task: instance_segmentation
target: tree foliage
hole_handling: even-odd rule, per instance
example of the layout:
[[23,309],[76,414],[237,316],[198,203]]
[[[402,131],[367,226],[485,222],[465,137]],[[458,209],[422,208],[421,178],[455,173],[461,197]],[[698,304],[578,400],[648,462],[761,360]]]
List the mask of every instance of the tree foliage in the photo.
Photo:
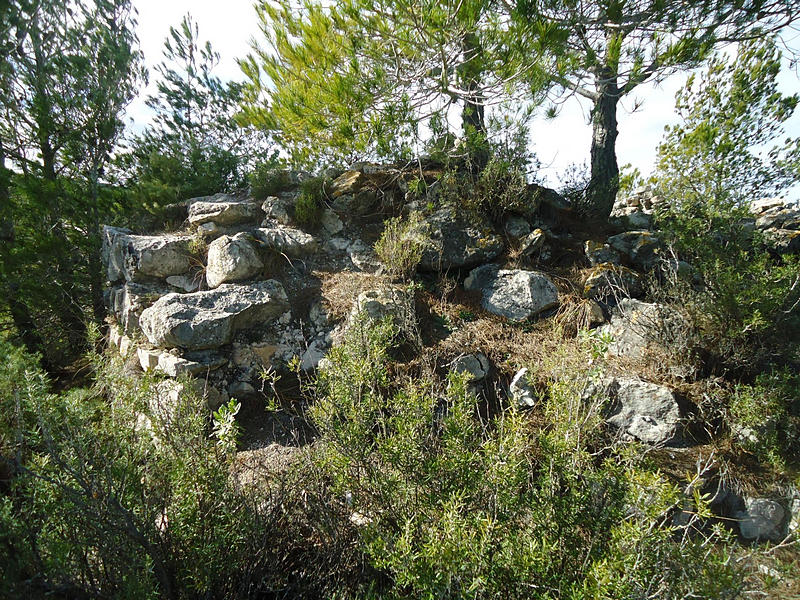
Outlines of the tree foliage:
[[610,214],[619,184],[619,173],[615,150],[617,134],[617,103],[646,81],[658,81],[677,71],[698,65],[720,44],[762,36],[794,21],[800,14],[800,9],[795,3],[784,0],[761,0],[745,3],[722,0],[691,2],[668,0],[603,0],[596,2],[579,2],[555,0],[523,0],[517,4],[517,18],[549,25],[563,32],[564,50],[547,68],[553,82],[566,93],[576,93],[592,102],[591,177],[584,202],[586,212],[605,218]]
[[668,129],[658,150],[659,160],[654,178],[658,193],[667,203],[660,219],[677,251],[699,271],[703,281],[703,294],[692,297],[700,322],[705,322],[709,338],[719,341],[718,353],[733,360],[747,349],[755,351],[762,337],[788,341],[800,323],[798,312],[798,261],[793,255],[777,260],[765,250],[768,241],[753,226],[749,203],[768,196],[783,195],[800,177],[800,138],[784,138],[784,123],[792,116],[800,99],[797,94],[785,95],[778,91],[776,79],[782,60],[773,40],[768,38],[741,44],[733,61],[722,55],[715,56],[701,77],[692,77],[677,95],[676,107],[682,122]]
[[233,120],[242,96],[242,84],[235,82],[224,83],[213,71],[221,58],[209,41],[201,42],[198,25],[186,14],[178,27],[171,27],[164,43],[163,60],[155,69],[159,77],[155,94],[148,97],[146,104],[154,113],[153,122],[143,133],[133,137],[130,153],[121,158],[121,166],[126,172],[128,182],[139,187],[139,192],[154,201],[167,201],[240,189],[245,186],[247,173],[258,161],[268,158],[268,136],[254,128],[241,127]]
[[[548,41],[546,34],[524,37],[498,4],[481,0],[434,2],[415,0],[347,0],[330,4],[307,1],[298,6],[287,0],[279,3],[262,3],[257,9],[266,45],[254,44],[252,54],[240,63],[248,79],[243,117],[246,121],[277,132],[281,139],[300,161],[321,159],[352,161],[364,158],[408,158],[421,151],[420,140],[429,134],[438,139],[449,135],[455,108],[461,106],[461,134],[469,146],[461,153],[480,153],[486,137],[485,109],[510,99],[534,104],[540,91],[531,75]],[[521,86],[521,73],[529,74],[527,82]],[[520,46],[523,41],[529,42],[523,51]]]
[[91,308],[96,321],[103,317],[98,224],[115,210],[118,198],[103,185],[105,170],[123,127],[121,113],[136,93],[142,76],[132,8],[128,0],[56,2],[44,1],[15,4],[2,46],[7,54],[0,69],[3,118],[0,122],[3,167],[8,163],[2,187],[4,239],[0,275],[4,305],[21,337],[32,351],[45,351],[45,338],[54,354],[81,344],[85,337],[84,309]]

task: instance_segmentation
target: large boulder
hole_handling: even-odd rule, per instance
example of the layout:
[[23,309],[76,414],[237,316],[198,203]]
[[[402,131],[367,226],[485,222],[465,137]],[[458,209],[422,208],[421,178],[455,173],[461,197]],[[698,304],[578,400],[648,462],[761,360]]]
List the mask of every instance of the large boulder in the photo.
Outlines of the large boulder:
[[273,279],[246,286],[224,284],[214,290],[183,294],[171,293],[159,299],[155,304],[143,311],[140,320],[142,330],[150,343],[158,347],[192,349],[216,348],[230,342],[235,331],[254,325],[272,320],[286,312],[289,308],[287,296],[281,284]]
[[740,533],[745,540],[760,541],[768,540],[774,542],[781,542],[787,534],[787,513],[783,506],[774,500],[766,498],[745,498],[745,509],[735,513],[734,517],[738,522]]
[[669,353],[680,352],[691,337],[691,327],[684,317],[671,308],[661,304],[647,303],[632,299],[622,299],[612,311],[611,321],[600,329],[601,333],[609,334],[613,341],[609,346],[609,354],[636,359],[641,358],[650,352]]
[[305,255],[316,252],[318,245],[313,236],[298,229],[278,224],[270,224],[269,226],[254,230],[253,234],[256,239],[268,247],[284,254],[292,258],[299,258]]
[[628,268],[610,263],[602,263],[591,269],[584,282],[584,297],[594,299],[612,297],[627,297],[641,295],[643,288],[640,275]]
[[597,242],[592,240],[586,240],[584,248],[585,254],[591,265],[596,266],[605,263],[620,264],[620,256],[619,252],[606,243]]
[[608,378],[590,391],[596,396],[607,398],[609,403],[605,414],[606,422],[620,430],[623,436],[652,444],[665,444],[676,440],[679,434],[680,418],[679,405],[674,393],[669,388],[632,378]]
[[171,291],[165,286],[147,285],[128,282],[123,285],[110,289],[108,293],[108,304],[109,312],[113,314],[124,333],[130,336],[135,335],[139,329],[139,320],[143,311],[154,303],[157,299]]
[[232,225],[257,221],[261,220],[263,213],[259,205],[251,200],[245,200],[224,194],[216,194],[218,195],[197,198],[190,201],[189,210],[189,222],[193,225],[200,225],[211,222],[220,225]]
[[475,266],[489,261],[497,257],[503,250],[503,243],[501,237],[492,231],[490,224],[484,218],[447,205],[426,218],[431,244],[423,253],[419,268],[425,270],[442,270]]
[[545,273],[534,271],[500,269],[495,265],[485,265],[472,270],[464,283],[465,290],[482,292],[482,306],[488,311],[515,321],[521,321],[536,315],[547,309],[557,306],[559,301],[556,287]]
[[608,238],[607,243],[627,259],[633,266],[645,269],[649,269],[657,263],[663,251],[663,245],[659,238],[649,231],[643,230],[629,231]]
[[189,271],[192,265],[190,249],[191,237],[169,234],[154,236],[135,235],[126,229],[104,226],[102,256],[106,271],[107,280],[111,282],[126,281],[145,281],[155,278],[163,279],[169,276],[183,274]]
[[206,280],[210,288],[215,288],[224,283],[246,280],[258,274],[264,267],[253,245],[249,242],[247,233],[239,233],[232,237],[224,235],[212,242],[209,246],[206,273]]

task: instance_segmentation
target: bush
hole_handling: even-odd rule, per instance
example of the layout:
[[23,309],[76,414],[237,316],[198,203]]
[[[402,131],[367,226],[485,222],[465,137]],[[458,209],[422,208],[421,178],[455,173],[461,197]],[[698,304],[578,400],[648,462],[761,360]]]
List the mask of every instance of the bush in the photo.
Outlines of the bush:
[[[797,256],[772,257],[758,231],[754,232],[748,203],[758,198],[780,196],[796,181],[796,166],[800,157],[800,140],[783,139],[783,124],[794,112],[800,97],[782,95],[776,87],[781,58],[773,40],[765,38],[741,44],[734,61],[720,55],[711,59],[707,73],[690,77],[685,88],[678,92],[676,108],[683,122],[668,129],[659,151],[659,160],[654,183],[664,209],[657,220],[678,257],[690,263],[702,282],[698,289],[685,287],[679,299],[691,307],[702,327],[710,350],[738,367],[751,362],[784,360],[793,353],[791,347],[800,332],[800,314],[797,310],[800,292],[796,279],[800,263]],[[756,152],[758,147],[767,147],[770,151]]]
[[162,392],[175,382],[149,377],[137,380],[125,376],[119,359],[96,358],[97,386],[58,395],[48,393],[48,383],[34,359],[0,340],[0,458],[16,457],[20,464],[10,482],[0,482],[0,506],[0,597],[16,597],[201,598],[249,598],[281,589],[293,597],[326,595],[325,590],[344,589],[352,569],[363,572],[345,522],[330,508],[319,480],[302,471],[295,474],[262,473],[269,484],[238,491],[230,474],[235,425],[231,418],[232,404],[218,414],[216,436],[211,436],[209,412],[190,385],[175,399]]
[[300,185],[300,193],[295,203],[295,218],[299,224],[313,229],[319,226],[324,206],[324,200],[326,196],[325,188],[329,182],[328,179],[322,176],[318,176],[303,181]]
[[673,541],[674,529],[660,525],[681,494],[630,452],[618,452],[600,445],[598,405],[580,399],[590,374],[579,374],[551,388],[546,410],[551,426],[539,431],[525,413],[508,407],[489,419],[464,377],[452,375],[441,384],[429,378],[409,378],[401,384],[389,381],[388,348],[395,333],[389,321],[378,325],[350,328],[344,343],[330,350],[329,363],[319,371],[319,398],[309,411],[320,433],[318,465],[330,478],[334,495],[350,504],[351,520],[359,525],[362,548],[373,565],[388,575],[384,596],[402,598],[558,598],[683,597],[692,589],[703,597],[729,597],[740,585],[739,573],[724,559],[688,537]]
[[272,161],[258,164],[249,175],[248,180],[252,196],[258,200],[265,200],[267,197],[276,195],[291,188],[292,184],[289,172],[287,170],[278,168],[275,161]]
[[427,225],[420,213],[412,212],[405,221],[402,217],[393,218],[385,222],[385,228],[380,238],[375,245],[375,250],[388,275],[393,278],[408,279],[412,277],[422,257],[424,250],[429,244]]
[[742,384],[737,385],[731,398],[729,422],[737,444],[756,455],[760,461],[772,464],[779,468],[785,468],[787,464],[796,464],[800,455],[800,450],[796,442],[800,429],[800,377],[788,371],[784,370],[758,376],[752,385]]

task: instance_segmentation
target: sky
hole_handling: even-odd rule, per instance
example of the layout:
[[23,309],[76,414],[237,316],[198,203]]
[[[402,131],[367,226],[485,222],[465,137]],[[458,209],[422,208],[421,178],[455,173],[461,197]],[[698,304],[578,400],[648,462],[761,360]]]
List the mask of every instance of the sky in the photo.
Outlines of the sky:
[[[128,110],[128,116],[135,130],[143,127],[151,117],[143,99],[154,90],[155,73],[151,69],[162,60],[162,47],[170,26],[177,26],[185,13],[190,13],[198,26],[201,40],[209,39],[221,58],[215,74],[224,80],[241,80],[242,76],[235,59],[249,53],[249,40],[260,35],[252,0],[227,0],[221,3],[204,0],[133,0],[138,12],[138,33],[146,64],[151,72],[150,83]],[[651,172],[655,159],[655,150],[663,135],[665,125],[675,124],[674,94],[685,83],[688,73],[682,73],[669,78],[657,87],[651,85],[641,86],[630,96],[622,100],[618,112],[619,134],[617,142],[618,165],[630,164],[646,175]],[[532,147],[542,165],[538,178],[551,186],[558,187],[561,174],[572,164],[588,164],[592,130],[588,124],[589,103],[573,96],[562,105],[559,117],[552,120],[537,118],[532,125]],[[800,91],[800,80],[795,72],[786,68],[779,78],[781,92],[794,93]],[[800,137],[800,110],[787,125],[787,134]],[[800,47],[800,34],[793,32],[794,38],[787,41],[794,47]],[[634,99],[642,100],[641,107],[633,113]],[[800,189],[796,185],[792,194],[800,198]]]

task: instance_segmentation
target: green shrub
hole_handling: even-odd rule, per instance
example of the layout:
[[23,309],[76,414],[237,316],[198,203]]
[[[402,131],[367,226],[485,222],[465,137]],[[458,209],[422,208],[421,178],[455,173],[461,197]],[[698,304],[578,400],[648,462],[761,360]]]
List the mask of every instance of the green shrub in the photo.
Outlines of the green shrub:
[[324,209],[324,201],[326,197],[325,188],[329,182],[328,179],[322,176],[318,176],[303,181],[300,185],[300,193],[295,203],[295,219],[300,224],[313,229],[319,226],[322,213]]
[[424,250],[430,243],[428,236],[427,225],[421,214],[413,211],[406,220],[401,217],[392,218],[386,221],[384,230],[380,238],[375,245],[376,254],[390,277],[404,279],[412,277],[422,257]]
[[757,456],[759,460],[783,468],[788,464],[796,464],[800,455],[800,450],[796,442],[800,432],[800,377],[787,370],[759,375],[752,385],[741,384],[737,385],[731,399],[729,421],[736,443]]
[[550,389],[547,412],[553,424],[540,431],[524,412],[508,408],[487,419],[478,398],[469,390],[466,379],[452,374],[444,383],[412,377],[400,384],[389,379],[388,348],[395,333],[388,321],[371,327],[357,321],[342,344],[331,349],[328,364],[319,371],[319,397],[309,410],[320,433],[318,465],[331,478],[333,495],[346,501],[360,533],[361,547],[372,564],[389,576],[383,596],[398,598],[562,598],[685,597],[692,589],[707,598],[732,597],[742,579],[721,553],[717,555],[689,537],[674,541],[675,529],[660,525],[668,511],[681,499],[677,489],[654,471],[647,471],[635,453],[600,444],[597,407],[580,399],[590,375],[580,373]]
[[277,167],[276,161],[270,161],[257,165],[249,175],[248,180],[252,196],[258,200],[264,200],[268,197],[277,195],[281,192],[292,188],[289,171]]
[[[678,257],[691,263],[702,284],[684,289],[678,300],[690,306],[701,324],[708,349],[739,367],[763,359],[773,361],[777,355],[789,356],[800,331],[800,286],[796,285],[800,261],[796,255],[774,259],[765,248],[765,241],[753,227],[748,203],[758,198],[780,196],[796,182],[800,140],[784,138],[784,123],[792,115],[800,99],[797,95],[785,96],[778,91],[776,79],[782,60],[773,40],[764,38],[740,44],[735,60],[720,55],[711,59],[707,72],[690,78],[676,98],[676,109],[682,122],[669,128],[659,149],[659,161],[654,179],[656,193],[663,202],[658,223]],[[770,151],[755,152],[760,147]]]

